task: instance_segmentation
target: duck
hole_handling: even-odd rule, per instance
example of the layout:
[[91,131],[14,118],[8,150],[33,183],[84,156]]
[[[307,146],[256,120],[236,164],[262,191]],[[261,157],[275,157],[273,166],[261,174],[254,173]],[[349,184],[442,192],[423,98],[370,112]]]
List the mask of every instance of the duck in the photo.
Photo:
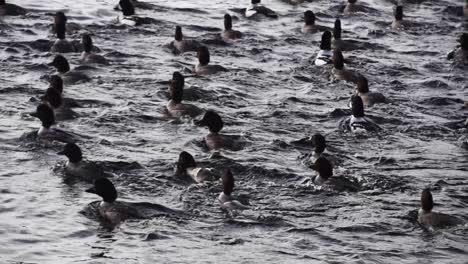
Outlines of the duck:
[[407,26],[407,24],[403,19],[403,6],[399,5],[397,6],[396,6],[394,14],[394,19],[391,25],[392,28],[395,29],[400,29],[406,26]]
[[93,162],[83,160],[82,152],[80,148],[77,144],[73,143],[68,143],[62,148],[64,149],[56,154],[63,155],[67,157],[66,168],[67,173],[75,177],[88,182],[92,182],[97,179],[104,177],[110,177],[111,174],[106,173],[104,168]]
[[422,191],[421,196],[421,207],[418,211],[418,220],[417,218],[418,223],[424,227],[429,228],[442,228],[450,226],[454,226],[459,224],[463,224],[461,220],[455,217],[446,214],[431,212],[434,206],[432,193],[428,187]]
[[344,65],[344,58],[342,52],[339,50],[334,50],[332,59],[334,67],[332,70],[332,73],[337,80],[342,80],[351,82],[356,83],[360,75],[359,73],[346,69]]
[[115,226],[119,225],[119,224],[132,216],[135,212],[129,211],[130,208],[116,202],[118,195],[114,185],[109,179],[105,178],[98,178],[93,183],[93,187],[89,188],[84,192],[96,194],[104,199],[99,203],[98,214],[101,220],[105,223]]
[[220,178],[219,177],[216,172],[211,168],[205,168],[198,166],[191,154],[185,151],[183,151],[179,154],[179,158],[177,163],[175,175],[179,177],[188,178],[192,179],[196,183],[202,183],[206,181],[213,181]]
[[358,9],[356,5],[357,0],[348,0],[343,11],[343,14],[346,16],[353,15],[351,14],[355,13]]
[[183,75],[178,72],[174,72],[173,76],[173,80],[171,83],[171,89],[170,93],[171,95],[171,99],[168,103],[166,107],[169,114],[173,117],[179,118],[186,116],[193,118],[201,114],[202,110],[195,106],[196,105],[182,103],[184,78]]
[[326,146],[326,141],[324,136],[319,133],[315,133],[311,138],[311,141],[314,148],[312,154],[309,159],[309,162],[313,164],[317,161],[318,158],[322,157],[322,155],[325,150]]
[[205,136],[203,140],[206,146],[210,150],[218,150],[224,148],[231,149],[235,149],[237,144],[233,139],[227,136],[223,135],[219,133],[223,128],[224,124],[220,116],[216,112],[212,110],[207,110],[202,119],[195,122],[196,125],[201,126],[206,126],[209,130],[209,134]]
[[35,112],[30,115],[37,118],[41,121],[41,128],[37,132],[37,139],[43,141],[49,141],[47,142],[56,141],[66,143],[72,143],[76,141],[76,140],[72,135],[60,130],[53,127],[55,124],[55,115],[53,109],[49,105],[41,103],[43,104],[38,105]]
[[176,27],[173,44],[176,50],[180,53],[196,51],[198,50],[198,48],[202,46],[200,43],[194,40],[188,40],[183,38],[182,29],[180,26],[176,26]]
[[51,75],[49,78],[49,88],[56,90],[60,95],[61,97],[62,105],[65,109],[66,108],[80,107],[80,105],[77,101],[72,98],[69,98],[63,97],[63,80],[60,76],[56,75]]
[[332,57],[333,53],[331,47],[331,38],[332,36],[330,31],[325,31],[322,35],[320,46],[320,50],[316,57],[313,63],[317,66],[321,66],[332,63]]
[[218,199],[219,203],[220,203],[222,208],[230,210],[240,210],[247,209],[248,207],[232,197],[232,193],[234,189],[234,178],[232,173],[230,169],[228,167],[226,170],[225,168],[223,175],[222,174],[223,191],[219,194]]
[[210,59],[210,54],[208,48],[205,46],[200,46],[197,51],[197,55],[199,63],[195,66],[195,73],[198,75],[206,75],[215,74],[220,72],[224,72],[228,71],[227,69],[219,65],[209,65]]
[[87,82],[91,80],[92,79],[85,74],[79,71],[75,70],[70,70],[70,67],[68,61],[64,56],[60,55],[56,55],[51,63],[47,64],[55,67],[59,76],[63,79],[64,83],[69,84],[75,84],[80,83]]
[[117,21],[119,24],[131,26],[138,26],[142,24],[144,24],[144,19],[141,18],[135,15],[135,9],[133,4],[131,0],[120,0],[119,3],[120,8],[122,12],[122,14],[117,17]]
[[17,5],[8,3],[7,4],[5,0],[0,0],[0,16],[18,16],[27,14],[27,10]]
[[227,14],[225,14],[224,17],[224,25],[225,29],[223,33],[223,37],[227,39],[237,39],[242,38],[242,33],[239,31],[233,30],[232,27],[232,19],[231,15]]
[[67,53],[74,52],[75,50],[74,46],[66,39],[66,31],[67,25],[66,27],[67,18],[65,14],[60,11],[55,14],[54,19],[54,27],[56,34],[57,38],[53,45],[51,47],[50,51],[56,53]]
[[363,102],[365,107],[370,107],[378,103],[386,103],[386,99],[384,95],[380,93],[374,92],[369,92],[368,81],[364,76],[359,76],[358,78],[356,91],[356,95],[360,96]]
[[76,114],[75,112],[68,107],[64,106],[63,103],[63,99],[61,93],[58,89],[51,87],[49,87],[41,98],[42,101],[50,106],[53,110],[55,115],[55,119],[59,121],[62,121],[71,119],[75,118]]
[[278,18],[278,16],[275,11],[272,10],[266,7],[261,4],[261,0],[251,0],[251,4],[246,8],[245,15],[248,18],[258,17],[258,15],[263,15],[270,18]]
[[453,65],[459,67],[463,67],[467,65],[468,65],[468,33],[462,33],[458,41],[460,42],[460,47],[457,48],[453,51],[449,53],[447,57],[449,60],[453,60]]
[[332,45],[334,49],[343,51],[345,44],[341,37],[342,31],[341,24],[341,20],[338,18],[337,17],[334,24],[333,37]]
[[314,13],[310,10],[308,10],[304,12],[304,19],[305,23],[302,30],[304,34],[305,33],[313,33],[317,32],[317,27],[315,26],[315,22],[316,18]]
[[360,96],[354,95],[351,102],[352,106],[352,115],[350,116],[348,125],[350,131],[356,134],[361,134],[365,133],[369,131],[377,131],[381,128],[371,120],[365,116],[364,111],[364,105],[362,100]]
[[337,80],[342,80],[354,82],[358,82],[357,81],[359,75],[352,71],[346,69],[344,65],[344,59],[343,55],[341,51],[337,49],[336,48],[333,52],[332,60],[334,67],[332,71],[332,73]]
[[312,167],[317,173],[317,175],[312,179],[312,183],[317,186],[321,186],[322,185],[329,180],[329,178],[333,176],[333,169],[331,163],[324,157],[318,157],[315,161],[313,166]]
[[106,58],[100,55],[96,54],[95,55],[92,51],[93,44],[91,36],[88,34],[84,34],[82,37],[82,41],[83,51],[81,55],[81,62],[85,64],[97,64],[108,65],[109,63]]

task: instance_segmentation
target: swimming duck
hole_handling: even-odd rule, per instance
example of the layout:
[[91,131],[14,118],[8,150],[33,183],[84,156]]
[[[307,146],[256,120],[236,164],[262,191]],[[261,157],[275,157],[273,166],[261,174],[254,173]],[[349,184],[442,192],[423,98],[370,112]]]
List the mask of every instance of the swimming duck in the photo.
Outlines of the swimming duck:
[[[131,0],[132,5],[136,8],[150,10],[155,8],[155,6],[151,4],[144,2],[136,0]],[[121,10],[120,4],[117,4],[114,8],[114,10]]]
[[79,146],[74,143],[67,143],[61,151],[56,154],[65,156],[69,159],[66,164],[66,171],[71,175],[86,181],[91,182],[102,177],[107,177],[112,175],[106,173],[104,168],[93,162],[84,161],[82,156],[82,152]]
[[123,25],[134,26],[138,26],[142,24],[144,20],[141,18],[135,15],[135,9],[133,3],[129,0],[120,0],[119,3],[122,14],[117,17],[117,22]]
[[449,59],[453,59],[453,64],[458,67],[463,67],[468,64],[468,33],[464,33],[459,37],[460,47],[449,53],[447,57]]
[[245,15],[248,18],[257,17],[257,15],[263,15],[267,17],[274,18],[278,18],[278,15],[272,10],[266,7],[261,4],[261,0],[251,0],[251,4],[246,8]]
[[335,21],[334,25],[333,36],[334,40],[333,38],[332,44],[333,48],[339,50],[343,50],[345,45],[345,44],[341,37],[342,31],[341,25],[341,21],[338,17]]
[[207,110],[202,119],[196,122],[195,123],[199,126],[205,126],[209,128],[209,134],[204,137],[204,142],[209,150],[217,150],[222,148],[233,149],[237,149],[237,142],[232,138],[228,136],[223,135],[219,133],[222,129],[224,124],[221,118],[217,113],[212,110]]
[[380,127],[371,120],[365,117],[364,110],[364,105],[362,100],[360,96],[354,95],[352,98],[352,114],[349,119],[349,124],[348,124],[350,131],[356,134],[365,133],[368,131],[375,131],[380,130]]
[[194,105],[182,103],[183,93],[184,79],[183,75],[178,72],[174,72],[173,77],[171,84],[171,89],[170,93],[171,95],[171,99],[167,105],[167,110],[170,115],[174,117],[179,117],[188,116],[193,118],[201,114],[203,112],[199,108]]
[[232,29],[232,18],[229,14],[225,14],[224,17],[224,25],[225,29],[223,33],[223,37],[227,39],[235,39],[242,38],[242,33],[239,31],[237,31]]
[[325,31],[322,35],[320,46],[320,50],[315,59],[314,64],[318,66],[322,66],[323,65],[332,63],[332,53],[333,55],[331,48],[331,34],[329,31]]
[[421,207],[418,212],[418,221],[421,225],[425,227],[436,228],[440,228],[457,225],[462,223],[462,221],[455,217],[445,214],[432,212],[433,206],[434,206],[433,199],[432,195],[429,189],[423,189],[421,196]]
[[174,40],[173,44],[177,51],[181,53],[195,51],[197,51],[198,48],[202,46],[200,43],[194,40],[189,40],[183,39],[182,29],[180,26],[176,26]]
[[334,76],[337,80],[341,80],[348,81],[356,83],[360,75],[360,74],[350,70],[346,69],[344,65],[344,58],[342,52],[339,50],[334,50],[332,59],[334,66],[332,72]]
[[54,28],[56,32],[57,39],[52,46],[50,51],[52,52],[61,53],[65,53],[74,52],[75,50],[74,46],[69,42],[68,41],[65,36],[66,34],[66,25],[67,19],[66,15],[62,12],[60,11],[55,14],[54,21]]
[[314,146],[314,149],[311,156],[309,160],[312,164],[316,162],[318,158],[320,158],[326,147],[326,141],[324,136],[318,133],[315,133],[311,138],[312,145]]
[[320,157],[318,158],[317,158],[313,166],[313,169],[318,172],[317,173],[318,175],[314,177],[312,181],[314,185],[315,185],[319,186],[324,184],[329,178],[333,176],[333,169],[331,163],[324,157]]
[[14,16],[25,15],[27,12],[27,10],[17,5],[13,4],[6,3],[6,1],[4,0],[0,0],[0,16]]
[[246,209],[249,207],[245,205],[244,205],[237,200],[236,200],[232,197],[232,193],[234,189],[234,178],[232,173],[230,169],[229,168],[224,171],[222,178],[223,186],[223,190],[219,195],[217,200],[221,203],[221,207],[225,209],[233,210],[238,209]]
[[219,65],[209,65],[210,59],[210,54],[208,48],[205,46],[201,46],[203,47],[199,47],[197,51],[197,55],[199,63],[195,66],[195,73],[199,75],[205,75],[214,74],[220,72],[224,72],[228,71],[227,69]]
[[303,33],[313,33],[317,32],[317,27],[316,29],[315,22],[316,18],[314,13],[310,10],[308,10],[304,12],[304,17],[305,23],[303,27]]
[[90,35],[86,34],[85,33],[82,37],[82,41],[83,49],[84,50],[81,55],[81,62],[87,64],[100,64],[107,65],[109,64],[107,60],[102,56],[97,54],[92,53],[92,51],[93,43]]
[[66,84],[75,84],[79,82],[87,82],[91,80],[87,75],[81,72],[74,70],[70,70],[70,68],[69,64],[67,60],[64,56],[60,55],[56,55],[51,63],[47,64],[55,67],[58,73],[58,74],[63,80]]
[[63,80],[60,76],[56,75],[51,75],[49,79],[49,88],[54,89],[60,94],[63,107],[65,108],[80,107],[80,104],[75,100],[71,98],[67,98],[63,97]]
[[395,29],[400,29],[408,24],[403,20],[403,6],[399,5],[397,5],[394,14],[394,19],[391,25],[392,28]]
[[190,178],[197,183],[201,183],[205,181],[213,181],[219,178],[219,177],[211,168],[207,168],[199,167],[190,153],[183,151],[179,154],[179,158],[177,164],[176,171],[175,175],[186,178]]
[[368,83],[368,79],[363,76],[359,76],[358,78],[357,85],[356,94],[361,97],[365,107],[370,107],[377,103],[386,103],[386,99],[384,95],[380,93],[373,92],[369,92]]
[[86,190],[86,192],[95,194],[103,198],[102,202],[99,205],[99,216],[104,222],[109,223],[113,226],[117,225],[128,218],[133,212],[129,212],[129,208],[115,202],[118,196],[117,192],[113,184],[109,179],[105,178],[100,178],[95,180],[92,187]]
[[60,121],[72,119],[76,116],[76,113],[67,107],[66,108],[63,104],[63,99],[61,93],[58,89],[51,87],[49,87],[41,98],[43,102],[48,104],[53,110],[54,111],[56,120]]
[[30,115],[37,118],[41,121],[41,127],[37,133],[37,137],[39,140],[52,141],[57,141],[67,143],[71,143],[76,141],[73,136],[61,130],[52,127],[55,123],[55,117],[54,112],[51,107],[46,104],[41,104],[37,107],[35,112]]

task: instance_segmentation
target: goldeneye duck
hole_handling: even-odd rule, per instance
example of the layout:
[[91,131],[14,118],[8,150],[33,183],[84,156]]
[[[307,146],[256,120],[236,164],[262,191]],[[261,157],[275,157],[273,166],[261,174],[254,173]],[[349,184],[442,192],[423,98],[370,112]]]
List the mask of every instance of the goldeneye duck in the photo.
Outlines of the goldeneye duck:
[[365,117],[364,110],[364,105],[362,100],[360,96],[354,95],[351,102],[352,106],[352,114],[349,120],[348,124],[350,131],[356,134],[360,134],[365,133],[368,131],[375,131],[380,130],[380,127],[371,120]]
[[447,57],[449,59],[453,59],[453,64],[458,67],[463,67],[468,64],[468,33],[463,33],[460,37],[458,41],[460,42],[460,47],[449,53]]
[[115,202],[118,196],[117,191],[112,183],[109,179],[105,178],[101,178],[95,180],[92,188],[87,189],[86,192],[95,194],[103,198],[103,201],[99,205],[99,215],[101,219],[105,222],[109,223],[114,226],[119,224],[125,220],[129,217],[129,213],[125,207],[116,204]]
[[323,185],[329,178],[333,176],[333,169],[331,164],[327,159],[323,157],[319,157],[314,163],[313,167],[312,168],[316,171],[318,175],[317,175],[312,179],[312,183],[317,186]]
[[67,143],[64,147],[62,151],[57,153],[59,155],[65,155],[68,159],[66,166],[66,172],[73,176],[81,179],[85,181],[91,182],[102,177],[107,177],[112,175],[105,172],[104,168],[92,162],[87,161],[83,161],[82,152],[79,146],[74,143]]
[[356,94],[361,97],[365,107],[370,107],[377,103],[386,103],[386,99],[384,95],[380,93],[372,92],[369,91],[368,84],[368,79],[363,76],[359,76],[358,78],[357,85]]
[[334,48],[334,49],[343,50],[344,43],[342,39],[341,38],[342,31],[341,24],[341,20],[338,18],[337,18],[334,23],[333,38],[334,38],[332,44]]
[[304,12],[304,17],[305,23],[303,27],[303,33],[313,33],[317,32],[317,29],[315,25],[315,21],[316,19],[315,14],[310,10],[308,10]]
[[63,100],[60,91],[55,88],[51,87],[49,87],[41,98],[43,102],[48,104],[53,110],[54,111],[56,120],[60,121],[67,120],[75,118],[76,114],[76,113],[67,107],[66,108],[63,104]]
[[178,72],[174,72],[173,77],[171,84],[171,88],[170,93],[171,99],[168,103],[166,108],[169,114],[174,117],[179,117],[188,116],[193,118],[201,114],[203,111],[194,105],[182,103],[183,93],[184,79],[183,75]]
[[278,18],[278,15],[272,10],[266,7],[261,4],[261,0],[251,0],[251,4],[246,8],[245,15],[248,18],[256,17],[258,15],[263,15],[270,18]]
[[67,98],[62,96],[63,92],[63,80],[60,76],[56,75],[51,75],[49,79],[49,88],[51,88],[57,90],[61,96],[62,102],[63,107],[68,108],[76,107],[80,107],[80,104],[75,100],[71,98]]
[[97,54],[94,54],[92,51],[93,44],[91,36],[87,34],[82,35],[82,40],[83,50],[84,50],[81,55],[81,62],[87,64],[100,64],[107,65],[109,64],[107,60],[102,56]]
[[66,33],[66,26],[67,18],[65,14],[60,11],[55,14],[54,19],[54,28],[56,33],[57,39],[52,46],[50,50],[52,52],[61,53],[65,53],[74,52],[75,50],[74,46],[67,40],[65,35]]
[[357,0],[348,0],[348,1],[343,11],[344,15],[351,15],[355,12],[356,12],[358,8],[357,9],[356,4]]
[[396,7],[394,13],[394,19],[391,25],[392,28],[395,29],[400,29],[408,24],[403,20],[403,6],[399,5],[397,6]]
[[143,19],[135,15],[135,9],[133,3],[129,0],[120,0],[119,3],[122,14],[117,17],[117,22],[124,25],[133,26],[138,26],[142,24],[143,24]]
[[327,64],[331,64],[332,62],[332,55],[333,55],[331,47],[331,38],[332,36],[330,31],[325,31],[322,35],[320,46],[320,50],[316,57],[315,61],[314,62],[315,65],[320,66]]
[[65,143],[71,143],[76,140],[69,134],[65,132],[51,127],[55,124],[55,117],[54,112],[51,107],[46,104],[41,104],[37,107],[35,112],[30,115],[37,118],[41,121],[41,127],[37,133],[37,138],[40,140],[53,141],[57,141]]
[[207,168],[199,167],[191,154],[185,151],[183,151],[179,154],[179,158],[177,163],[175,175],[179,177],[187,178],[191,179],[197,183],[201,183],[205,181],[213,181],[219,178],[219,177],[211,168]]
[[232,210],[241,209],[239,210],[245,209],[249,208],[248,207],[232,197],[232,193],[234,189],[234,178],[232,173],[230,169],[229,168],[224,170],[224,172],[222,176],[223,190],[219,195],[218,197],[218,201],[220,202],[222,208]]
[[344,65],[344,58],[342,52],[339,50],[334,50],[332,58],[333,63],[334,67],[332,70],[332,72],[334,76],[337,80],[341,80],[348,81],[356,83],[360,75],[360,74],[350,70],[346,69]]
[[237,31],[232,29],[232,18],[229,14],[225,14],[224,17],[224,25],[225,29],[223,33],[223,37],[227,39],[235,39],[242,38],[242,33],[239,31]]
[[215,150],[227,147],[234,144],[228,138],[224,138],[219,132],[223,129],[224,124],[220,116],[215,112],[209,109],[204,115],[202,119],[195,123],[200,126],[205,126],[209,128],[209,134],[204,137],[204,142],[209,150]]
[[183,39],[182,29],[180,26],[176,26],[173,45],[179,53],[181,53],[195,51],[197,51],[198,48],[202,46],[200,43],[194,40],[189,40]]
[[440,213],[436,213],[432,212],[433,206],[434,206],[433,199],[432,195],[429,189],[423,189],[421,196],[421,207],[418,212],[418,221],[422,226],[432,228],[440,228],[462,224],[461,220],[455,217],[448,215]]
[[6,3],[6,1],[4,0],[0,0],[0,16],[14,16],[25,15],[27,12],[27,10],[17,5],[13,4]]
[[53,61],[47,65],[53,66],[55,67],[58,73],[58,74],[63,80],[66,84],[75,84],[79,82],[87,82],[91,80],[87,75],[81,72],[74,70],[70,71],[70,67],[68,62],[66,58],[64,56],[60,55],[56,55]]
[[314,146],[314,150],[309,160],[313,165],[317,160],[317,159],[321,157],[326,147],[326,141],[324,136],[318,133],[315,133],[311,138],[312,144]]
[[208,48],[205,46],[201,46],[203,47],[199,47],[197,51],[197,55],[199,63],[195,66],[195,73],[199,75],[204,75],[215,74],[219,72],[224,72],[228,71],[227,69],[219,65],[209,65],[210,59],[210,54]]

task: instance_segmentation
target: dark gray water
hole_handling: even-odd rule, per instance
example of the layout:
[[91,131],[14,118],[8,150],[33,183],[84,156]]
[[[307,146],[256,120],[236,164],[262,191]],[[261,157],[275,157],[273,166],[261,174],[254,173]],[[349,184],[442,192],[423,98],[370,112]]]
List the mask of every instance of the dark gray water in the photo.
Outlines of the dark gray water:
[[[0,18],[0,110],[1,114],[0,139],[0,263],[383,263],[468,263],[467,224],[432,231],[422,230],[411,213],[418,208],[421,189],[431,187],[435,202],[435,210],[468,220],[467,150],[462,148],[460,138],[467,135],[467,108],[462,107],[468,96],[466,69],[453,67],[445,57],[456,45],[458,36],[468,28],[467,20],[457,15],[464,1],[404,1],[407,20],[414,23],[404,31],[391,31],[393,1],[364,1],[368,12],[342,18],[343,38],[358,48],[344,53],[348,67],[364,74],[369,80],[371,90],[385,94],[392,102],[367,109],[367,114],[383,128],[381,132],[360,138],[340,130],[338,123],[349,114],[348,103],[355,85],[331,79],[330,69],[313,66],[321,34],[305,35],[301,32],[303,11],[310,9],[317,14],[317,24],[332,28],[342,2],[321,0],[294,6],[276,0],[264,1],[281,16],[276,20],[249,21],[231,9],[246,7],[248,1],[154,1],[154,10],[136,10],[140,16],[154,18],[154,23],[137,28],[115,25],[111,21],[119,14],[112,9],[116,1],[24,1],[14,1],[31,11],[27,16]],[[83,26],[67,37],[79,41],[84,32],[93,34],[94,43],[111,62],[111,66],[86,68],[93,82],[64,87],[65,97],[77,99],[82,107],[73,109],[79,117],[58,124],[61,129],[82,135],[80,144],[87,159],[116,165],[114,182],[119,193],[119,200],[156,203],[187,211],[189,218],[158,217],[144,220],[129,220],[111,232],[80,212],[98,198],[84,191],[90,184],[66,181],[63,177],[64,156],[55,155],[61,145],[46,146],[18,139],[24,134],[38,129],[41,123],[26,114],[34,110],[48,85],[43,76],[55,72],[47,64],[54,57],[47,49],[55,38],[51,32],[52,15],[58,10],[65,11],[69,21]],[[181,25],[185,35],[208,43],[212,63],[223,65],[231,71],[207,77],[187,77],[185,87],[196,95],[192,103],[204,109],[215,109],[225,121],[224,133],[240,136],[245,143],[240,151],[221,151],[222,158],[211,157],[198,144],[208,129],[194,126],[191,120],[168,118],[166,112],[168,81],[176,70],[188,75],[197,60],[194,52],[175,56],[167,46],[172,40],[175,25]],[[251,206],[249,210],[228,214],[214,201],[221,190],[220,182],[197,185],[183,183],[173,179],[173,166],[182,150],[192,153],[201,164],[220,169],[230,166],[236,179],[235,196]],[[301,184],[304,177],[315,175],[297,158],[310,150],[290,143],[318,132],[326,136],[329,146],[327,153],[335,160],[334,175],[358,183],[358,191],[317,188]],[[244,33],[244,39],[223,44],[220,37],[226,11],[237,16],[233,26]],[[65,54],[73,67],[79,66],[79,53]],[[144,168],[119,166],[118,162],[139,164]]]

